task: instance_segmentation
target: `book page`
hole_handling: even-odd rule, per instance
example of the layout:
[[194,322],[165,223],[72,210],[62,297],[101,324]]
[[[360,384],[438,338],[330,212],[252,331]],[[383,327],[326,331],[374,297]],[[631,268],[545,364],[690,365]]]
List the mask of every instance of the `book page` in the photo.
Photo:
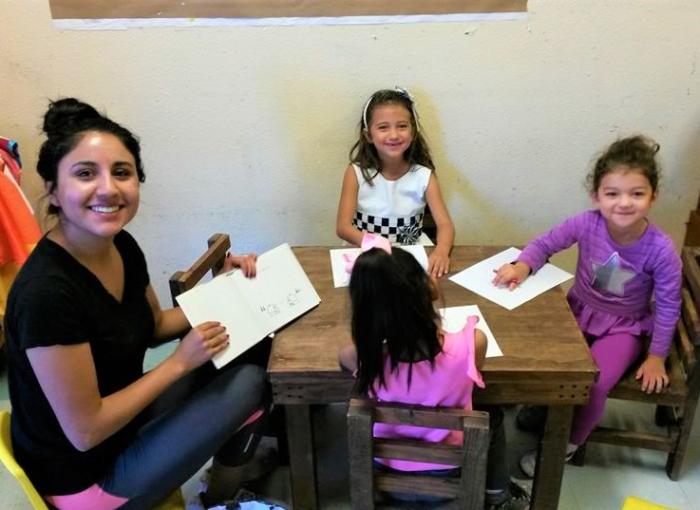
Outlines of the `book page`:
[[[346,268],[348,259],[353,260],[357,258],[362,252],[360,248],[344,248],[340,249],[333,249],[329,250],[334,284],[335,288],[349,286],[350,275]],[[423,268],[427,270],[428,264],[428,257],[424,245],[402,245],[400,246],[392,246],[392,249],[402,249],[412,254]]]
[[237,269],[219,276],[176,297],[189,322],[194,326],[206,321],[219,321],[226,327],[230,337],[230,345],[212,360],[218,369],[278,329],[320,303],[319,297],[288,244],[283,244],[259,256],[256,263],[256,278],[246,278],[241,270]]
[[467,317],[474,315],[479,317],[476,327],[484,332],[487,338],[487,345],[486,358],[504,356],[495,338],[477,305],[466,305],[464,306],[440,308],[439,313],[442,320],[442,329],[448,332],[453,333],[460,331],[466,324]]
[[272,333],[297,317],[320,303],[320,299],[303,269],[294,255],[288,244],[283,244],[259,256],[256,263],[256,277],[250,279],[245,277],[241,271],[235,271],[233,275],[239,290],[244,294],[256,321],[266,324],[267,334]]
[[520,253],[519,249],[512,247],[480,262],[452,276],[450,280],[509,310],[513,309],[534,298],[538,295],[572,278],[573,275],[549,263],[545,264],[537,273],[531,275],[523,282],[511,291],[506,285],[496,287],[492,282],[495,275],[495,271],[503,265],[515,261]]
[[236,286],[235,282],[227,274],[221,275],[206,283],[199,285],[175,298],[193,327],[208,321],[218,321],[225,327],[229,336],[229,346],[212,360],[218,369],[241,354],[261,340],[269,333],[265,325],[259,321],[252,319],[252,311],[245,298]]

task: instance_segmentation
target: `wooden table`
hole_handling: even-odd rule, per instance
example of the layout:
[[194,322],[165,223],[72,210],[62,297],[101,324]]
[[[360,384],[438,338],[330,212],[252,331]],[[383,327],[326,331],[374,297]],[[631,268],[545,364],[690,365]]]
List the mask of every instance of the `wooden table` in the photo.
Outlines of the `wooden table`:
[[[587,403],[589,388],[596,374],[596,367],[560,288],[553,289],[511,311],[505,309],[443,278],[441,284],[445,306],[478,304],[505,356],[487,359],[482,372],[487,388],[474,394],[477,402],[487,404],[540,404],[548,406],[548,416],[539,449],[538,465],[533,486],[533,510],[557,509],[564,466],[565,449],[568,439],[574,405]],[[268,369],[276,404],[285,405],[290,456],[290,472],[294,510],[316,510],[318,506],[310,405],[346,401],[354,380],[338,368],[337,348],[350,341],[348,288],[333,288],[328,247],[298,247],[293,250],[322,299],[320,305],[278,333],[274,340]],[[493,246],[462,246],[453,248],[451,267],[457,272],[504,249]]]

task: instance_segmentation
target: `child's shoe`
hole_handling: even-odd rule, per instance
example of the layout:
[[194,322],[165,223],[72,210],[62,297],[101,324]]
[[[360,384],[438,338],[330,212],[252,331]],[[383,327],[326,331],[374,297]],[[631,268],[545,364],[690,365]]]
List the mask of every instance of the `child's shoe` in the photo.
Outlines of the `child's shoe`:
[[248,463],[237,466],[227,466],[219,464],[215,459],[211,468],[207,470],[200,480],[199,498],[206,508],[215,507],[215,503],[230,498],[232,494],[237,494],[244,484],[255,481],[267,475],[279,465],[279,458],[275,449],[267,448],[258,448],[253,458]]
[[499,495],[487,494],[485,510],[529,510],[530,506],[530,494],[522,487],[514,482],[510,482],[508,489]]
[[214,506],[207,507],[207,510],[286,510],[286,507],[283,506],[274,501],[266,499],[265,500],[259,499],[257,497],[254,493],[245,489],[239,490],[234,499],[226,501]]
[[[521,470],[527,477],[532,478],[534,477],[535,470],[537,459],[537,451],[533,449],[527,452],[520,458],[519,465]],[[578,447],[575,445],[569,444],[567,447],[565,457],[565,462],[569,462],[573,457]]]

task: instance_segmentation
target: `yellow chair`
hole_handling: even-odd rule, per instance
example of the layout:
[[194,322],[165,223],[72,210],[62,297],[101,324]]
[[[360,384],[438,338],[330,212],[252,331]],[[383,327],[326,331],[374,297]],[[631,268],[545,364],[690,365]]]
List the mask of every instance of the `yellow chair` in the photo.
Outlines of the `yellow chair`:
[[621,510],[674,510],[674,509],[656,504],[650,502],[633,496],[630,496],[625,499]]
[[23,490],[32,506],[36,510],[49,510],[43,499],[36,490],[23,469],[15,460],[12,448],[10,429],[10,423],[11,417],[9,411],[0,411],[0,460],[7,469],[18,482]]
[[[34,510],[49,510],[46,503],[37,491],[21,466],[15,460],[12,448],[10,429],[11,416],[9,411],[0,411],[0,460],[7,469],[18,482],[23,490]],[[161,503],[153,510],[185,510],[185,504],[180,490],[178,489],[172,493]]]

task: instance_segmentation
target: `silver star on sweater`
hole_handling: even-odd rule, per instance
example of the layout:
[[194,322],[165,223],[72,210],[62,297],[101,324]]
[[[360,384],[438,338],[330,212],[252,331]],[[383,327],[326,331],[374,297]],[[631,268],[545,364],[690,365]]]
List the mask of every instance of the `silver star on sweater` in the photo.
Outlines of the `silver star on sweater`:
[[628,270],[622,269],[618,252],[614,252],[603,265],[593,262],[593,269],[594,275],[592,287],[600,291],[605,291],[620,296],[624,296],[624,284],[636,276],[634,272]]

